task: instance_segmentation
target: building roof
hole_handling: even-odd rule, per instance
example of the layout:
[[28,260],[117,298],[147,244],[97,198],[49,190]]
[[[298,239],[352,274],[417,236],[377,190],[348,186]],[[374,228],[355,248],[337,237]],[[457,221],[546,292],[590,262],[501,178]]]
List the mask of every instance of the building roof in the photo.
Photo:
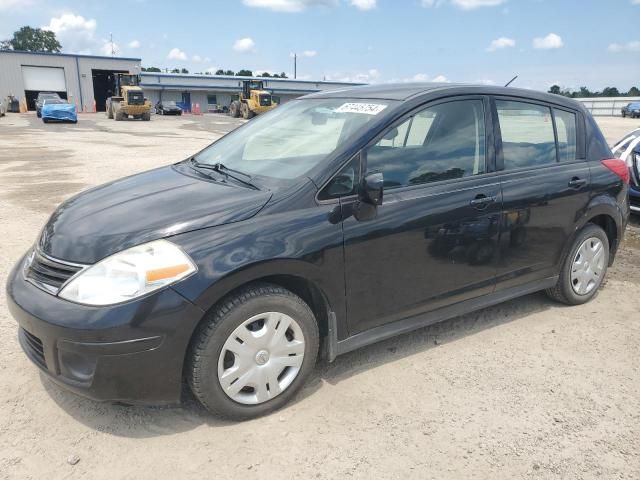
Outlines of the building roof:
[[258,80],[272,82],[281,82],[298,83],[311,84],[334,85],[351,85],[355,86],[362,85],[366,85],[365,83],[343,82],[333,81],[284,78],[266,77],[258,77],[222,75],[189,74],[174,73],[152,72],[144,71],[139,74],[144,77],[151,76],[163,78],[184,78],[213,79],[236,80]]
[[4,53],[12,54],[35,55],[45,55],[50,56],[71,57],[88,58],[101,59],[121,61],[130,61],[141,62],[140,58],[119,57],[111,56],[106,56],[90,55],[70,53],[40,52],[36,52],[19,50],[0,50],[0,54],[6,54]]

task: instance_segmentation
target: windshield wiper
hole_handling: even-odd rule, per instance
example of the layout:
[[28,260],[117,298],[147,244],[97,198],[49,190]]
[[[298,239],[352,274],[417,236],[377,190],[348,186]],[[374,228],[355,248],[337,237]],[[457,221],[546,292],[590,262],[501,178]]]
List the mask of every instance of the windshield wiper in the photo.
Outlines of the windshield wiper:
[[236,176],[228,172],[233,172],[239,175],[242,175],[246,177],[250,180],[252,178],[251,175],[245,173],[231,168],[226,166],[220,162],[215,164],[209,164],[198,162],[196,158],[192,157],[190,160],[191,164],[196,168],[200,168],[215,171],[221,174],[231,178],[255,190],[259,190],[259,188],[249,181],[241,179]]

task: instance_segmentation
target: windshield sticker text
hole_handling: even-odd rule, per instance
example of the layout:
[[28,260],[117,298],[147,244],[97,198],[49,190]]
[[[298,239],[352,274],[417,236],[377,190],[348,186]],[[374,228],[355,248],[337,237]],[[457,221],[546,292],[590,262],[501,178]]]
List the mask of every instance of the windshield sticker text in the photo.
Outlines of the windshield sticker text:
[[358,113],[372,115],[376,115],[386,108],[387,105],[382,104],[362,103],[345,103],[336,109],[335,112],[340,113]]

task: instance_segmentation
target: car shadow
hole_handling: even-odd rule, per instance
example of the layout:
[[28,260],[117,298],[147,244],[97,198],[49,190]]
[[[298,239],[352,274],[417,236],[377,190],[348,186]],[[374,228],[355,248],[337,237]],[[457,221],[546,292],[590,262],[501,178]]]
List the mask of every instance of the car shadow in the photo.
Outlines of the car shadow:
[[[333,385],[373,368],[450,343],[485,330],[525,318],[535,313],[552,308],[566,308],[551,302],[542,292],[523,297],[407,333],[360,349],[338,357],[334,363],[320,361],[305,386],[290,403],[297,404],[321,389],[325,381]],[[213,417],[197,402],[187,387],[183,387],[183,400],[180,405],[161,407],[133,406],[114,403],[102,403],[87,399],[62,389],[52,382],[45,374],[40,374],[41,382],[52,400],[72,419],[81,423],[94,430],[112,435],[133,438],[142,438],[168,435],[191,430],[200,426],[221,427],[236,423]],[[271,415],[280,415],[277,411]]]

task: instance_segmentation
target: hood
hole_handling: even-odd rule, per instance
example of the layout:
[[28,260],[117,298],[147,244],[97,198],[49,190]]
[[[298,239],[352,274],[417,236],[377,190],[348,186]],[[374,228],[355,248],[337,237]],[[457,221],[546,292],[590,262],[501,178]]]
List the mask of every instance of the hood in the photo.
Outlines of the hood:
[[267,203],[272,192],[255,190],[229,183],[214,182],[185,175],[168,166],[122,179],[84,192],[63,203],[53,214],[43,230],[39,242],[40,249],[46,254],[55,258],[77,263],[92,264],[105,257],[127,248],[150,241],[190,231],[239,221],[252,217]]

